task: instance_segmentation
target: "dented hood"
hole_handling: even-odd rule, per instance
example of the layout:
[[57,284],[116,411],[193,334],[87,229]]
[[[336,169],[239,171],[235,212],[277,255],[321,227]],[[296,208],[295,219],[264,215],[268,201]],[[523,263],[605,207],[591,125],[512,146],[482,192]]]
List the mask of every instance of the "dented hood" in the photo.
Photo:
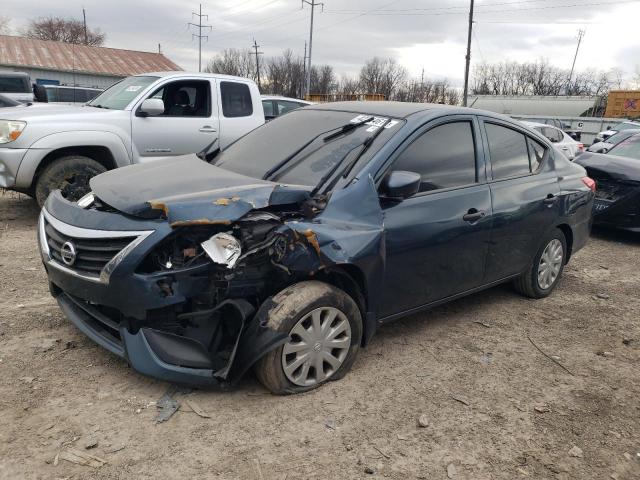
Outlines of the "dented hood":
[[588,169],[589,171],[615,179],[621,180],[640,181],[640,160],[608,154],[601,154],[586,152],[576,158],[574,162]]
[[272,206],[298,203],[308,199],[309,187],[284,185],[249,177],[210,165],[192,154],[113,170],[92,178],[90,182],[92,191],[101,201],[126,214],[149,219],[164,217],[174,226],[193,224],[228,224],[252,210]]

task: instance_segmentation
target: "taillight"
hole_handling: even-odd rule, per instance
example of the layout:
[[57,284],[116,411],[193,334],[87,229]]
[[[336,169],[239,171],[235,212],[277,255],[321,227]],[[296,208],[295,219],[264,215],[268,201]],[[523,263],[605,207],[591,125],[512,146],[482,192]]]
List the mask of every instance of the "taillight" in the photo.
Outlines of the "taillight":
[[578,151],[580,152],[584,152],[584,144],[580,143],[578,145]]
[[582,177],[582,182],[593,192],[597,191],[596,190],[596,181],[593,179],[589,177]]

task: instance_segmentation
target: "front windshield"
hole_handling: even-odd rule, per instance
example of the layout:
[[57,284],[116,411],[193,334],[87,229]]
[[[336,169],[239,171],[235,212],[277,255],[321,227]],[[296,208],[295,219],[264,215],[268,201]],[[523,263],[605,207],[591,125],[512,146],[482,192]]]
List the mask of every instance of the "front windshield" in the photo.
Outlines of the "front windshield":
[[639,128],[640,125],[627,122],[622,122],[612,127],[610,130],[615,130],[619,131]]
[[153,76],[133,76],[124,79],[110,87],[92,100],[86,105],[109,109],[122,110],[148,86],[160,78]]
[[[255,178],[263,178],[267,175],[269,180],[290,184],[316,187],[327,174],[348,156],[345,165],[350,161],[352,152],[356,158],[365,141],[378,133],[378,136],[361,160],[367,159],[394,135],[402,125],[401,121],[386,117],[361,114],[350,112],[306,109],[292,111],[254,130],[230,146],[216,157],[215,165],[231,171]],[[341,133],[340,129],[346,125],[354,124],[372,117],[373,119],[360,126]],[[379,132],[380,125],[387,121],[386,126]],[[286,164],[276,169],[284,160],[288,160]],[[338,171],[344,167],[340,165]]]
[[640,132],[640,130],[625,130],[627,131],[622,131],[615,134],[610,137],[605,141],[608,143],[612,143],[610,144],[615,145],[619,143],[632,135],[633,135]]
[[611,149],[609,152],[611,155],[622,156],[626,157],[640,160],[640,134],[636,134],[623,141]]

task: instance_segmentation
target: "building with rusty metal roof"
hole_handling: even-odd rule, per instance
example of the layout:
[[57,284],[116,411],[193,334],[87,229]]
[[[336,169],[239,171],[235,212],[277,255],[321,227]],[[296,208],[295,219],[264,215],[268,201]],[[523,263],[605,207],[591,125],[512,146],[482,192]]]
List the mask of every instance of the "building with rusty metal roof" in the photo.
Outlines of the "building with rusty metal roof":
[[123,77],[149,72],[183,70],[161,53],[148,52],[71,44],[62,42],[41,40],[16,36],[0,35],[0,70],[24,72],[30,75],[32,83],[43,85],[68,85],[101,88],[106,88]]

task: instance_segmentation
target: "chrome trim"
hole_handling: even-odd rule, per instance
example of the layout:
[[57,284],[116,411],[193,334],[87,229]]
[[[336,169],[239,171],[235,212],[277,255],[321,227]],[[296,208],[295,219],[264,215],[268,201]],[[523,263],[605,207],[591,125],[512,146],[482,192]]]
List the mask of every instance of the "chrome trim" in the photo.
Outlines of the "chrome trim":
[[[154,232],[154,230],[136,231],[113,231],[89,229],[78,227],[64,223],[54,217],[43,208],[40,215],[39,226],[41,248],[46,256],[45,262],[50,266],[73,276],[98,283],[108,284],[112,272],[128,254]],[[46,239],[45,220],[55,229],[65,235],[76,238],[90,239],[111,238],[123,238],[132,237],[132,241],[116,254],[103,268],[99,276],[95,275],[81,274],[57,262],[51,257],[49,247]]]

